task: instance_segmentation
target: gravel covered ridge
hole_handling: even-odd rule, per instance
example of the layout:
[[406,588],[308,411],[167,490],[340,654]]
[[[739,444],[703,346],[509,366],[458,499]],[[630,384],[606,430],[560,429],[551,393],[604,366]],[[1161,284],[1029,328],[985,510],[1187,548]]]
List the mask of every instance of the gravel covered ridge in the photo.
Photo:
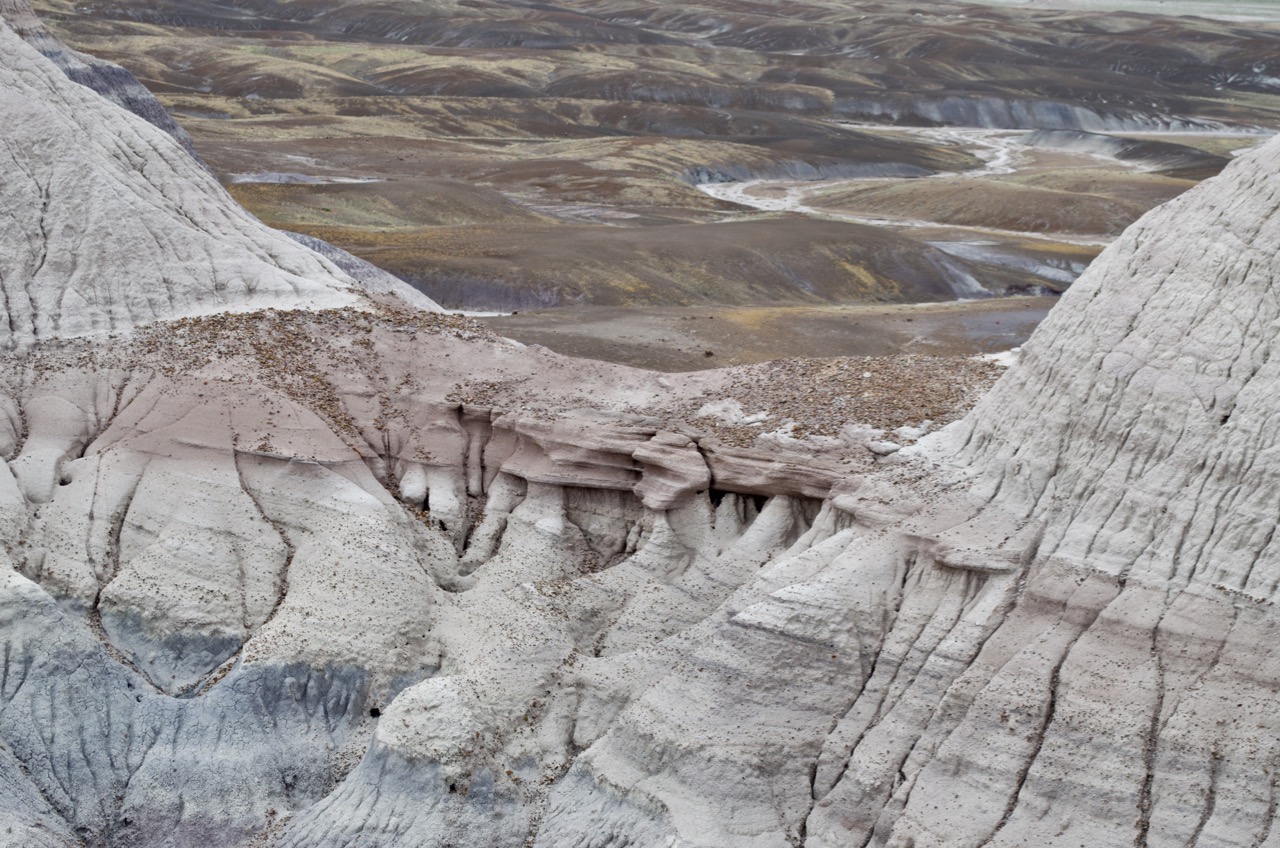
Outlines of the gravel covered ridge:
[[[373,310],[267,310],[160,322],[140,329],[103,348],[81,339],[47,343],[31,353],[35,374],[53,374],[75,366],[135,372],[141,370],[172,377],[182,374],[213,376],[205,371],[212,365],[219,381],[261,378],[320,415],[349,437],[360,429],[343,400],[342,385],[372,378],[386,407],[394,396],[436,384],[444,402],[522,413],[550,420],[575,410],[614,407],[610,401],[582,393],[580,384],[553,379],[554,391],[532,376],[562,357],[533,348],[522,365],[496,372],[482,364],[493,344],[504,346],[493,331],[469,317],[377,307]],[[891,431],[904,426],[933,430],[963,416],[1004,372],[1003,366],[985,358],[904,355],[883,357],[795,358],[701,372],[686,379],[672,375],[670,403],[654,403],[652,397],[629,405],[631,413],[662,420],[678,431],[709,436],[727,445],[750,448],[762,434],[783,429],[793,438],[838,437],[849,424]],[[704,406],[735,400],[745,414],[762,419],[753,423],[729,423],[705,412]],[[464,345],[458,360],[441,359],[425,339],[443,337]],[[595,362],[594,367],[622,373],[650,374]],[[390,346],[403,346],[402,353],[386,359]]]
[[[903,426],[934,429],[962,417],[994,383],[1006,369],[992,360],[979,357],[941,357],[908,355],[884,357],[850,357],[826,359],[784,359],[730,369],[722,391],[702,397],[704,403],[727,397],[737,401],[746,413],[768,413],[764,422],[754,426],[712,425],[717,437],[730,444],[749,445],[758,434],[792,421],[791,435],[799,440],[809,436],[837,436],[845,425],[855,423],[890,431]],[[706,426],[707,416],[697,417],[697,403],[682,410],[684,416]]]

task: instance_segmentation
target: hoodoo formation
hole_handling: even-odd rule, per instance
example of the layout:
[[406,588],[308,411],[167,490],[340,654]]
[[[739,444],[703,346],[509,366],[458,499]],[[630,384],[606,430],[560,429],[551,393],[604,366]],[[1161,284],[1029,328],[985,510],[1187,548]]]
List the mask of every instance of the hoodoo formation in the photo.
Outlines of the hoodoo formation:
[[[247,216],[173,137],[89,90],[0,22],[0,283],[6,320],[0,328],[0,846],[662,846],[744,848],[867,846],[1274,846],[1280,761],[1279,468],[1274,441],[1280,140],[1264,145],[1130,228],[1069,290],[1011,368],[965,417],[907,447],[911,414],[878,404],[872,364],[789,372],[846,393],[771,407],[760,371],[668,375],[573,359],[506,341],[331,252],[338,264]],[[921,361],[915,392],[955,398],[920,418],[954,415],[987,380],[985,365],[943,373]]]

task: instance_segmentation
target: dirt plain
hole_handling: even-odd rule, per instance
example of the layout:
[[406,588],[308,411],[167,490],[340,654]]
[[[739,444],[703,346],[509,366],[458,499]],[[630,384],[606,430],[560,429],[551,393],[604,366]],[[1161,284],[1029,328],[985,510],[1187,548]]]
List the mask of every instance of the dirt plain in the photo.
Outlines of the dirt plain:
[[843,306],[651,307],[630,309],[601,307],[526,311],[478,319],[499,334],[530,344],[539,344],[560,353],[666,371],[690,371],[713,367],[756,364],[779,358],[813,358],[917,355],[937,357],[960,357],[1004,351],[1023,343],[1057,299],[1041,296],[920,304],[863,304]]
[[[995,312],[1026,330],[1040,306],[963,304],[899,318],[884,305],[955,301],[978,285],[995,295],[1059,293],[1116,232],[1151,207],[1189,188],[1280,123],[1280,24],[1171,16],[1178,0],[1158,5],[1164,16],[1095,10],[1090,2],[996,4],[859,2],[758,3],[708,0],[693,6],[646,0],[360,2],[252,0],[237,3],[41,0],[37,9],[71,45],[119,62],[139,76],[192,135],[198,150],[239,201],[271,225],[324,238],[395,273],[451,308],[521,313],[490,321],[505,335],[565,351],[678,370],[779,356],[890,354],[924,345],[916,326],[927,326],[935,347],[958,353],[984,351],[1026,334],[992,333]],[[1088,148],[1110,138],[1104,133],[1177,146],[1181,157],[1132,159]],[[1024,130],[1087,130],[1093,140],[1068,150],[1024,144]],[[723,181],[749,186],[730,201],[698,188]]]

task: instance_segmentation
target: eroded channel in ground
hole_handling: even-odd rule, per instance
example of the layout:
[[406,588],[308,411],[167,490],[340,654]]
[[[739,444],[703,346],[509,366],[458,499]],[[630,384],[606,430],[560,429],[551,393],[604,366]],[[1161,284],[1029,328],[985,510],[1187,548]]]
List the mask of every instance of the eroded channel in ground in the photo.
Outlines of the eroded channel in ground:
[[[1176,196],[1264,137],[1242,132],[1167,132],[1118,135],[1069,131],[1017,131],[976,128],[896,128],[891,134],[962,150],[983,161],[982,167],[958,173],[942,172],[923,177],[877,176],[816,180],[770,179],[699,183],[698,189],[712,197],[763,212],[796,214],[873,226],[908,234],[957,257],[1043,278],[1046,292],[1061,290],[1079,275],[1098,252],[1146,210]],[[861,131],[885,130],[864,125],[847,125]]]

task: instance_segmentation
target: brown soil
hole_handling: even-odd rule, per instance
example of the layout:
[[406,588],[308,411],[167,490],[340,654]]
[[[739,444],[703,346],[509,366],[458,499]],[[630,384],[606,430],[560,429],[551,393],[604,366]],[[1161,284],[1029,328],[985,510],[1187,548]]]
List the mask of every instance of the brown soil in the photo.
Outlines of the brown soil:
[[[1124,198],[1014,184],[987,179],[968,179],[951,182],[924,181],[846,189],[823,195],[815,204],[817,208],[924,220],[969,227],[989,227],[1020,232],[1102,235],[1116,235],[1149,209],[1149,205]],[[1104,181],[1094,180],[1093,187]]]
[[[1261,126],[1280,124],[1280,95],[1252,78],[1279,75],[1280,28],[1259,24],[1061,13],[1031,8],[958,7],[954,2],[766,4],[745,0],[704,0],[696,7],[645,0],[565,0],[523,7],[517,16],[504,0],[253,0],[229,5],[198,0],[119,0],[108,5],[39,0],[36,5],[67,43],[129,66],[174,111],[223,182],[245,173],[274,172],[379,182],[296,186],[236,184],[232,191],[253,212],[273,224],[322,236],[411,280],[452,306],[523,308],[533,305],[749,305],[765,307],[932,300],[954,295],[940,279],[924,232],[878,232],[790,215],[762,216],[709,197],[691,186],[690,178],[837,174],[871,166],[946,173],[974,168],[980,161],[965,147],[893,130],[893,126],[978,123],[1035,106],[1050,124],[1083,114],[1156,125],[1168,115]],[[1054,176],[1047,169],[1024,181],[931,180],[827,200],[841,210],[1015,230],[1109,233],[1190,183]],[[1046,282],[1015,262],[998,266],[954,262],[995,291],[1030,291]],[[764,334],[782,348],[792,344],[780,330]],[[805,319],[818,336],[826,324]]]
[[993,299],[969,302],[903,306],[877,305],[830,307],[668,308],[544,310],[479,320],[499,334],[527,344],[538,344],[560,353],[664,371],[690,371],[794,357],[857,357],[911,354],[930,356],[961,356],[1002,351],[1022,344],[1056,301],[1055,297]]
[[[503,310],[563,306],[782,305],[955,300],[958,291],[948,281],[964,262],[947,258],[939,250],[886,230],[849,223],[787,215],[719,223],[630,227],[569,224],[443,227],[381,230],[322,227],[299,227],[310,234],[340,245],[407,280],[448,308]],[[996,289],[1019,282],[992,270],[987,281]]]

